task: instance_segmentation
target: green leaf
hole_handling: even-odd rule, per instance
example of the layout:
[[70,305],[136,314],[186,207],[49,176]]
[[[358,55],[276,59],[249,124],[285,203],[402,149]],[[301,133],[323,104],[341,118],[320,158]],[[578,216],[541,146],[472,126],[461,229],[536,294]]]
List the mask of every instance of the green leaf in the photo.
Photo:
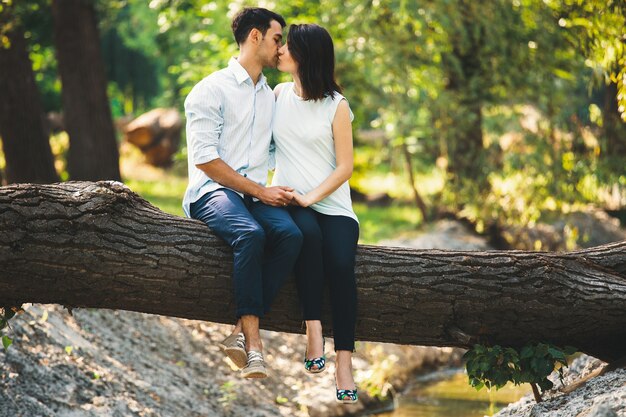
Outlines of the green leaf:
[[565,360],[565,355],[562,351],[557,349],[558,348],[551,347],[549,349],[548,347],[548,352],[553,358],[558,359]]
[[575,347],[569,346],[565,346],[563,349],[564,352],[566,356],[572,355],[578,351],[579,350]]
[[13,342],[13,340],[9,337],[5,335],[3,335],[2,338],[2,343],[5,350],[7,350],[9,347]]
[[537,372],[541,369],[542,365],[542,363],[541,358],[535,357],[533,357],[530,362],[530,367],[532,371]]
[[478,368],[479,370],[484,372],[489,370],[492,366],[489,362],[481,362]]
[[521,359],[526,359],[532,357],[534,352],[532,347],[527,345],[522,348],[520,356]]
[[547,355],[549,346],[548,345],[543,343],[539,343],[535,348],[535,356],[543,356]]

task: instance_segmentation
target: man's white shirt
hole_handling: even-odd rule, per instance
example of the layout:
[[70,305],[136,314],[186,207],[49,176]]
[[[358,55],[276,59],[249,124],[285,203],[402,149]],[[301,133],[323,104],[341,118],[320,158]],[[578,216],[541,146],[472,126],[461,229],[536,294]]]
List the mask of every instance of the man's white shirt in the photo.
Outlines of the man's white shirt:
[[186,128],[189,182],[183,201],[183,208],[186,215],[190,216],[190,205],[208,192],[225,187],[214,181],[195,166],[220,158],[234,170],[261,185],[265,186],[270,165],[269,151],[272,134],[272,120],[275,104],[275,97],[263,73],[255,86],[247,72],[235,58],[231,58],[227,67],[208,76],[194,86],[185,101]]

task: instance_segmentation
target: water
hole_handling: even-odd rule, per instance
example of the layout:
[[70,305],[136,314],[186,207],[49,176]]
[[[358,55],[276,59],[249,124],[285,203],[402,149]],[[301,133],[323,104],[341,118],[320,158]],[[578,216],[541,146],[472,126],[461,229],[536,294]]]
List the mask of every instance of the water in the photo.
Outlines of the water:
[[418,378],[404,393],[395,399],[396,406],[394,411],[376,415],[380,417],[478,417],[491,416],[510,403],[514,402],[530,392],[530,386],[515,386],[510,384],[499,390],[494,390],[490,392],[485,388],[479,391],[469,386],[467,376],[462,369],[451,369],[444,371],[438,372]]

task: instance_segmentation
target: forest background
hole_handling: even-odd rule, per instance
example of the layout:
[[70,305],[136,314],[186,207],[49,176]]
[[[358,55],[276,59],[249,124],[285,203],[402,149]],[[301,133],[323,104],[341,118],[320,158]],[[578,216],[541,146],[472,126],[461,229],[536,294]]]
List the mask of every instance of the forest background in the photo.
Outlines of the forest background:
[[[186,149],[184,138],[171,166],[156,180],[136,177],[133,168],[124,169],[124,159],[137,159],[111,121],[129,119],[157,107],[176,108],[182,115],[184,99],[196,82],[224,66],[238,52],[230,30],[230,19],[244,6],[264,6],[284,15],[288,24],[314,22],[327,28],[335,41],[338,79],[355,115],[355,171],[351,182],[363,231],[361,241],[369,243],[395,236],[433,219],[448,216],[464,219],[478,232],[488,234],[496,247],[520,247],[520,236],[510,232],[594,206],[623,218],[626,198],[626,7],[622,0],[496,0],[480,2],[466,0],[390,1],[337,0],[276,2],[173,0],[28,0],[0,0],[0,134],[3,148],[0,154],[0,179],[3,183],[72,180],[120,179],[163,210],[182,215],[180,203],[186,183]],[[63,113],[67,132],[52,132],[46,114]],[[565,248],[574,248],[584,237],[573,227],[566,230]],[[539,250],[552,249],[541,239],[526,239],[521,247]],[[290,80],[287,75],[268,69],[269,85]]]

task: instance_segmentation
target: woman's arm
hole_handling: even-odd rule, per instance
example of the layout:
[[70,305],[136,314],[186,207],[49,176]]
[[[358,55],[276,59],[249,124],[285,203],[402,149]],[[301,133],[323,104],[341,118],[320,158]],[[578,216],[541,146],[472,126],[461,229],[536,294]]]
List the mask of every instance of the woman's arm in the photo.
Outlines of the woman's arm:
[[345,182],[350,179],[353,171],[353,146],[352,129],[350,117],[350,110],[347,101],[342,99],[339,104],[333,120],[332,127],[336,157],[336,168],[319,186],[304,195],[299,195],[294,192],[294,198],[300,206],[307,207],[320,201],[325,198],[336,190]]

